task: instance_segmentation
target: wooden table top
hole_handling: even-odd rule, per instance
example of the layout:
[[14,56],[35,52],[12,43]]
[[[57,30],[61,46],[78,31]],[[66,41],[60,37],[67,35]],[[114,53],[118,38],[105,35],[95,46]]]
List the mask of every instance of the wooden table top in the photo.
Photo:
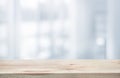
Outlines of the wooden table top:
[[0,60],[0,74],[47,74],[64,73],[120,73],[120,60]]

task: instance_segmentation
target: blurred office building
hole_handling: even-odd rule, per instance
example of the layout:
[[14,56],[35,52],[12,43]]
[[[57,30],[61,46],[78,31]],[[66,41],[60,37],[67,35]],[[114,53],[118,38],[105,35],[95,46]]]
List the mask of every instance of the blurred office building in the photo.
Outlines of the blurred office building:
[[120,0],[0,0],[0,59],[120,59],[120,34],[119,36],[120,30],[119,32],[120,26]]

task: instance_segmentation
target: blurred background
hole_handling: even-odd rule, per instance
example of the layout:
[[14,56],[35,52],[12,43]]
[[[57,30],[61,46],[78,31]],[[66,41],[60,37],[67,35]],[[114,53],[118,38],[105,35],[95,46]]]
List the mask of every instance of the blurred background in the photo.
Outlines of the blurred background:
[[120,59],[120,26],[120,0],[0,0],[0,59]]

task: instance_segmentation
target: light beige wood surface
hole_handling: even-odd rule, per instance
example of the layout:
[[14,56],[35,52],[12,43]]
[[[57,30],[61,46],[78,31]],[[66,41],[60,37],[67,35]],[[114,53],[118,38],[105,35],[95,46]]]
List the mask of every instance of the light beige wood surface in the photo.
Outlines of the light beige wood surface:
[[31,60],[13,60],[15,61],[11,60],[12,61],[1,60],[0,63],[0,74],[14,74],[18,73],[23,74],[21,73],[26,74],[37,74],[52,73],[120,73],[120,60],[41,60],[37,61]]
[[0,78],[120,78],[120,60],[40,60],[36,61],[30,60],[22,61],[24,60],[11,60],[7,61],[5,60],[1,60],[0,63]]

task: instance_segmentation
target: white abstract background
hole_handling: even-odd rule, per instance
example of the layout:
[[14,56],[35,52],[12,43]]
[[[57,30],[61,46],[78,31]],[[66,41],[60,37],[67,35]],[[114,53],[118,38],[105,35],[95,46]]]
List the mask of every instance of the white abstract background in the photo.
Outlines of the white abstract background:
[[120,34],[119,36],[120,30],[119,32],[120,26],[120,0],[0,0],[0,59],[120,59]]

